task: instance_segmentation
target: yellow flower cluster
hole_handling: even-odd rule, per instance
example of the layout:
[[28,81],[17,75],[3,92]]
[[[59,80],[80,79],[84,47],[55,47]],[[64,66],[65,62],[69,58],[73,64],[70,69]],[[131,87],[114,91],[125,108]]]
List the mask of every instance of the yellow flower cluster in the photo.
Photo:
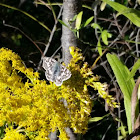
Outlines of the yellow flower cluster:
[[[100,97],[106,100],[106,101],[108,105],[113,107],[115,108],[119,107],[118,103],[117,103],[113,100],[116,100],[110,95],[108,95],[107,91],[106,93],[107,85],[108,84],[103,84],[99,82],[99,78],[98,76],[94,76],[93,73],[86,62],[84,64],[83,63],[81,68],[79,64],[79,63],[84,61],[84,56],[83,58],[82,54],[79,49],[74,47],[70,47],[70,52],[73,58],[72,59],[69,66],[72,72],[72,76],[73,75],[71,79],[74,81],[76,88],[77,86],[77,82],[75,82],[77,78],[77,81],[78,79],[80,85],[79,86],[83,87],[83,85],[85,86],[89,86],[94,88],[94,90],[97,90]],[[79,71],[79,74],[76,73]],[[74,74],[75,73],[77,74]]]
[[3,140],[26,140],[25,134],[24,136],[21,132],[20,134],[17,129],[10,128],[6,128],[5,132],[6,130],[5,138],[4,136]]
[[[39,74],[31,69],[25,67],[24,64],[18,55],[14,53],[10,50],[2,48],[0,51],[0,96],[0,126],[3,126],[6,121],[7,126],[19,126],[24,128],[24,132],[29,139],[40,140],[44,140],[49,139],[48,135],[58,129],[60,133],[59,138],[62,140],[68,140],[69,138],[65,130],[68,127],[72,128],[75,133],[85,133],[87,129],[88,120],[91,110],[91,106],[92,108],[91,102],[84,79],[80,78],[82,71],[79,76],[79,71],[73,68],[71,63],[70,67],[73,75],[77,75],[79,77],[79,81],[75,76],[65,82],[61,87],[57,87],[55,84],[51,83],[47,86],[46,81],[39,80]],[[16,135],[22,137],[13,129],[6,129],[5,139],[9,137],[14,140],[16,140]],[[11,133],[15,133],[15,135],[11,135]],[[74,82],[75,84],[71,83]]]
[[[73,129],[75,133],[84,133],[87,131],[88,119],[91,112],[92,106],[92,102],[88,93],[87,86],[91,86],[98,90],[99,94],[105,99],[109,98],[107,103],[111,104],[114,103],[109,96],[104,96],[106,94],[103,88],[103,84],[96,84],[100,82],[94,82],[99,80],[99,76],[94,76],[90,68],[89,69],[87,63],[83,63],[84,59],[79,49],[70,46],[70,52],[73,57],[68,67],[73,75],[69,80],[65,81],[61,87],[57,87],[55,84],[50,82],[50,85],[47,85],[45,80],[39,80],[39,73],[35,72],[31,69],[27,68],[26,67],[19,56],[10,50],[2,48],[0,50],[0,113],[0,126],[3,126],[6,121],[7,126],[6,133],[4,139],[5,140],[9,139],[14,140],[25,140],[26,137],[28,137],[32,140],[49,140],[49,134],[54,131],[59,130],[60,133],[59,138],[62,140],[70,140],[66,132],[66,128],[68,127]],[[10,126],[18,126],[25,130],[22,134],[11,128]]]

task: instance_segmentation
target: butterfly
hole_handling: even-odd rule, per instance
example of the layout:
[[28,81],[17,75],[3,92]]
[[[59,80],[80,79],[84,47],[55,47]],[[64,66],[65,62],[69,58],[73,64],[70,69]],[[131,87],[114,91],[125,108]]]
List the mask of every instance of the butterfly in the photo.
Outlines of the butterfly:
[[48,81],[55,82],[56,86],[61,86],[63,82],[63,81],[68,80],[71,76],[71,72],[64,66],[59,62],[54,59],[50,57],[45,57],[44,56],[43,61],[42,67],[46,70],[45,73],[46,78]]

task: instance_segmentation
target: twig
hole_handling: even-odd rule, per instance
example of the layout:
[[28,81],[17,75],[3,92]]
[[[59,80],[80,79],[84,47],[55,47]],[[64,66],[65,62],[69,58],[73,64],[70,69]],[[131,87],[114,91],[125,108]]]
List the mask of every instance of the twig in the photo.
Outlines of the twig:
[[132,126],[132,130],[134,130],[135,126],[135,121],[134,123],[135,117],[135,112],[137,103],[138,91],[139,86],[140,82],[140,77],[139,77],[136,83],[132,93],[131,102],[131,116]]
[[56,26],[58,22],[58,20],[60,17],[62,13],[63,7],[64,6],[62,6],[57,17],[57,20],[56,20],[50,35],[49,40],[44,51],[40,61],[37,69],[39,69],[40,65],[41,67],[42,60],[48,50],[49,47],[51,42],[56,29]]
[[140,134],[140,126],[134,130],[126,139],[127,140],[132,140],[132,138],[136,137],[134,136],[139,136]]
[[41,0],[37,0],[44,5],[49,9],[51,10],[51,9],[48,4],[47,4],[43,1]]
[[107,129],[101,140],[104,140],[105,138],[106,133],[108,132],[112,125],[113,124],[110,124]]
[[93,69],[98,61],[108,50],[109,47],[111,47],[120,37],[120,33],[114,41],[112,41],[112,42],[108,47],[108,48],[105,49],[102,54],[102,56],[99,56],[95,61],[91,67],[91,69]]
[[139,41],[140,33],[140,29],[138,29],[138,30],[135,41],[136,43],[136,47],[137,57],[139,57],[139,50],[138,47],[139,49],[138,44],[137,42]]
[[[97,5],[94,10],[94,23],[97,23]],[[95,35],[98,41],[99,36],[98,35],[97,28],[95,28]]]
[[113,15],[115,22],[116,26],[118,29],[121,36],[123,37],[123,34],[117,21],[116,15],[113,13]]
[[43,53],[41,49],[39,47],[30,37],[17,27],[10,25],[5,23],[5,21],[3,21],[3,25],[8,27],[13,28],[19,31],[20,32],[33,43],[40,52],[43,56]]

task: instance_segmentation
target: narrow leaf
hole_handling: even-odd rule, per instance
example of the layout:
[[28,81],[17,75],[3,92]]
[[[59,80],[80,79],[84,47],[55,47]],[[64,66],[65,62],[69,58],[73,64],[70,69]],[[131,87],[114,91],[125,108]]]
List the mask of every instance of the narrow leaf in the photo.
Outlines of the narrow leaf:
[[78,31],[80,28],[82,19],[83,11],[81,11],[77,16],[75,26],[75,27]]
[[101,117],[94,117],[89,119],[89,123],[96,122],[101,120],[110,115],[108,114],[105,115]]
[[76,16],[78,15],[75,15],[72,20],[73,23],[76,19],[78,17]]
[[108,53],[107,55],[107,59],[116,77],[118,83],[124,96],[124,102],[126,113],[127,118],[127,122],[129,133],[133,132],[132,131],[131,115],[131,97],[132,93],[135,83],[133,78],[131,78],[131,79],[127,81],[127,78],[130,73],[130,72],[126,66],[121,62],[115,54],[112,55]]
[[140,11],[135,9],[129,8],[128,8],[125,6],[116,2],[115,2],[108,0],[101,0],[105,2],[117,11],[120,13],[118,14],[123,14],[125,16],[134,24],[139,27],[140,27]]
[[99,121],[103,119],[105,117],[94,117],[89,120],[90,123]]
[[69,26],[61,20],[59,19],[58,21],[63,25],[67,27],[68,29],[69,27]]
[[140,59],[138,59],[136,63],[134,65],[131,71],[129,76],[128,76],[127,80],[131,79],[135,74],[136,72],[140,67]]
[[91,27],[95,29],[97,28],[98,29],[101,31],[103,30],[101,28],[98,24],[94,23],[90,25],[92,26]]
[[127,132],[125,131],[126,125],[125,127],[121,121],[121,126],[116,130],[120,130],[123,137],[123,138],[126,137]]
[[100,40],[100,38],[98,39],[97,48],[100,56],[102,56],[102,48]]
[[108,45],[108,34],[107,30],[103,30],[103,32],[101,34],[102,39],[104,44],[107,45]]
[[111,38],[112,36],[112,34],[111,33],[107,33],[108,38]]
[[101,7],[100,5],[100,10],[103,11],[104,10],[106,6],[106,2],[102,2]]
[[89,20],[88,18],[84,24],[84,28],[85,27],[92,21],[94,17],[93,16],[89,18]]

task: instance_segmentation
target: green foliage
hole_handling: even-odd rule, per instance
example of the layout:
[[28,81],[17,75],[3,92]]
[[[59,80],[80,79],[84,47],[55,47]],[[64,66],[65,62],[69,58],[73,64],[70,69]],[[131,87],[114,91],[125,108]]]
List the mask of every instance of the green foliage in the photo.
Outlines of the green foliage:
[[22,35],[20,34],[16,34],[18,35],[12,35],[11,38],[16,45],[19,46],[21,45],[20,40],[21,38],[22,40]]
[[[63,140],[67,140],[69,139],[65,130],[66,126],[72,128],[75,133],[83,133],[83,134],[87,131],[88,119],[91,112],[92,106],[91,100],[88,92],[87,85],[92,87],[99,92],[100,97],[106,100],[109,106],[116,107],[118,106],[114,99],[111,95],[107,95],[106,90],[106,85],[99,82],[99,76],[94,76],[91,70],[88,66],[86,62],[82,63],[77,63],[84,61],[82,54],[79,49],[74,47],[70,47],[70,52],[73,57],[69,65],[69,69],[71,70],[72,76],[69,80],[65,81],[61,87],[57,87],[55,84],[50,82],[50,85],[46,84],[46,81],[42,80],[39,80],[39,73],[34,71],[30,68],[26,68],[22,62],[21,58],[10,50],[2,48],[0,50],[1,57],[0,58],[0,95],[0,121],[1,131],[5,121],[7,123],[7,127],[5,130],[5,135],[4,140],[7,140],[10,135],[11,139],[18,139],[25,140],[26,136],[20,132],[24,132],[30,139],[34,138],[35,140],[42,139],[42,140],[49,139],[48,137],[50,133],[59,130],[60,134],[59,137]],[[26,76],[27,80],[23,82],[22,80],[22,76],[19,75],[19,72]],[[65,99],[67,102],[67,107],[62,103],[62,99]],[[14,125],[19,126],[14,129]],[[100,120],[105,117],[104,115]],[[11,64],[8,62],[11,61]]]
[[93,16],[91,17],[88,19],[87,19],[83,25],[85,27],[90,24],[94,17]]
[[120,140],[125,139],[128,133],[126,130],[126,126],[124,126],[122,122],[121,120],[121,125],[118,129],[118,131],[119,129],[122,135],[121,136],[120,135],[118,139]]
[[140,59],[138,59],[135,64],[134,64],[132,69],[128,77],[128,80],[135,76],[136,71],[140,68]]
[[67,27],[68,29],[69,27],[69,26],[61,20],[59,19],[58,21],[63,25]]
[[91,24],[91,28],[92,26],[95,30],[96,28],[100,30],[100,32],[102,32],[102,28],[96,23],[92,23],[94,24]]
[[99,29],[98,33],[100,33],[100,34],[97,45],[98,53],[99,51],[100,56],[102,56],[102,51],[101,38],[103,42],[105,45],[108,45],[108,38],[111,38],[112,36],[113,35],[106,30],[104,30],[100,27],[101,26],[96,23],[92,23],[91,26],[92,27],[95,29],[97,29],[95,28]]
[[0,127],[0,139],[4,137],[5,123],[4,125]]
[[76,34],[79,39],[79,30],[83,27],[85,27],[90,24],[94,17],[93,16],[86,20],[85,23],[82,24],[82,19],[83,11],[82,11],[77,15],[75,24]]
[[109,5],[114,9],[119,12],[118,15],[122,14],[128,18],[132,23],[139,27],[140,27],[140,11],[136,10],[137,9],[128,8],[125,6],[123,6],[123,5],[116,2],[115,2],[108,0],[101,0],[107,3]]
[[75,27],[78,31],[80,29],[82,20],[83,11],[82,11],[77,15],[76,20]]
[[[67,21],[69,22],[69,25],[68,25],[61,20],[59,20],[60,23],[68,28],[73,32],[74,32],[75,35],[78,39],[79,37],[79,31],[84,27],[88,26],[90,24],[94,17],[92,16],[84,22],[82,24],[82,20],[83,12],[82,10],[78,15],[75,15],[71,21]],[[75,23],[75,27],[74,30],[71,26],[71,25],[74,21]]]
[[[37,43],[40,49],[44,51],[44,44],[50,43],[50,47],[47,53],[50,56],[60,44],[61,30],[61,24],[68,28],[74,33],[76,38],[81,42],[84,49],[84,53],[86,60],[90,62],[90,64],[94,63],[95,73],[101,76],[102,80],[109,84],[102,84],[99,80],[99,76],[92,77],[93,74],[90,67],[84,61],[83,56],[75,51],[73,51],[73,56],[76,54],[80,60],[75,63],[71,63],[70,69],[73,76],[60,87],[57,88],[52,82],[49,86],[45,81],[40,84],[33,83],[34,77],[30,76],[23,72],[17,69],[11,68],[11,63],[7,62],[5,66],[1,66],[1,73],[0,80],[8,78],[4,82],[10,84],[5,89],[10,89],[14,95],[10,94],[8,97],[13,99],[6,102],[8,115],[11,113],[9,104],[15,105],[24,102],[22,97],[22,101],[17,97],[17,92],[13,92],[12,85],[22,83],[22,87],[26,83],[27,89],[24,96],[24,88],[19,88],[20,96],[25,98],[28,94],[26,94],[30,91],[30,93],[33,100],[34,96],[41,101],[39,106],[36,101],[36,106],[34,107],[34,102],[29,102],[33,108],[30,110],[23,108],[23,114],[26,110],[26,114],[33,115],[40,121],[39,124],[43,124],[46,122],[38,119],[39,115],[47,119],[48,115],[42,108],[40,108],[43,102],[47,106],[52,100],[51,111],[55,113],[50,117],[54,117],[51,123],[55,123],[52,128],[57,127],[60,123],[61,127],[65,126],[72,127],[75,133],[80,132],[87,129],[87,124],[89,119],[89,129],[85,138],[86,140],[97,139],[103,139],[104,135],[106,139],[124,139],[128,134],[128,130],[131,134],[131,96],[133,88],[135,84],[134,77],[137,78],[140,65],[140,60],[138,59],[135,64],[133,64],[136,57],[134,47],[131,46],[135,44],[140,45],[138,27],[140,27],[140,12],[135,9],[139,9],[135,3],[131,0],[118,1],[105,0],[92,2],[91,4],[84,2],[83,8],[81,12],[74,16],[71,20],[66,23],[59,19],[60,25],[53,21],[57,21],[56,17],[63,3],[59,1],[54,3],[49,0],[43,3],[36,1],[37,7],[29,1],[25,1],[25,5],[18,7],[18,1],[2,0],[0,4],[0,14],[2,15],[0,18],[0,46],[6,46],[19,53],[27,67],[32,67],[32,64],[36,70],[41,55],[39,51],[34,48],[34,43]],[[113,70],[121,90],[124,96],[124,105],[120,104],[120,109],[124,110],[125,106],[125,111],[121,111],[121,120],[115,119],[118,117],[113,115],[113,119],[107,114],[110,110],[107,112],[104,111],[104,102],[113,107],[118,107],[114,97],[116,97],[117,93],[114,89],[115,81],[111,77],[109,69],[107,69],[106,57],[104,55],[107,51],[114,52],[120,55],[120,53],[127,64],[123,64],[115,55],[107,54],[107,58]],[[1,129],[0,138],[4,137],[5,132],[8,140],[8,135],[22,137],[16,132],[25,132],[25,129],[17,128],[9,128],[9,122],[7,131],[2,125]],[[91,101],[89,97],[94,96],[96,92],[99,97],[94,99],[94,105],[97,103],[101,105],[97,107],[93,107],[91,115],[90,114],[91,108],[87,105],[92,105],[86,100]],[[55,98],[61,99],[64,98],[72,105],[70,112],[67,112],[67,108],[65,107]],[[19,119],[20,113],[20,109],[13,109],[13,114],[17,115],[12,118],[15,122]],[[39,136],[39,130],[33,131],[27,132],[30,139],[34,136]],[[5,26],[2,21],[19,29],[25,33],[21,35],[18,30],[14,30],[11,28]],[[3,77],[3,73],[10,67],[9,78]],[[60,117],[63,123],[62,125],[56,116],[61,116],[61,112],[66,115],[66,117]],[[0,92],[4,94],[1,96],[1,104],[4,103],[2,97],[7,97],[7,92]],[[118,115],[120,110],[111,110],[111,115],[113,113]],[[54,25],[56,25],[55,35],[53,35],[51,30]],[[67,113],[71,113],[73,108],[74,112],[69,119],[67,119]],[[121,126],[116,130],[116,124],[114,120],[117,120],[120,125]],[[49,98],[47,104],[45,98],[39,94],[43,92],[44,96]],[[41,133],[45,135],[53,131],[50,130],[46,133],[43,129]],[[130,72],[125,65],[133,66]],[[111,129],[106,129],[111,119]],[[39,113],[34,115],[36,109],[41,109]],[[122,136],[117,137],[117,131],[120,131]],[[121,103],[123,102],[123,98],[116,99]],[[140,85],[138,91],[138,98],[140,98]],[[59,128],[60,134],[64,134],[65,132]],[[50,33],[53,40],[48,43],[50,37]],[[43,79],[44,74],[40,74],[41,78],[39,79]],[[32,122],[32,119],[29,119],[29,126]],[[30,98],[25,99],[26,104]],[[127,116],[127,128],[125,122],[125,121]],[[5,61],[1,61],[1,65],[5,63]],[[95,117],[89,118],[92,116],[102,116],[100,117]],[[73,116],[73,124],[70,121]],[[83,106],[86,104],[87,108],[83,108]],[[33,42],[31,43],[29,38],[31,38]],[[24,79],[21,78],[24,73]],[[82,93],[88,93],[88,96]],[[1,120],[5,118],[2,115]],[[17,83],[15,79],[19,79]],[[43,91],[47,89],[47,93]],[[51,96],[47,95],[51,92]],[[62,111],[58,111],[60,107]],[[78,119],[80,115],[82,119]],[[22,128],[26,128],[25,124]],[[103,134],[106,130],[107,134]],[[35,94],[32,96],[32,91]],[[110,91],[113,96],[110,96]],[[55,106],[56,101],[58,104]],[[132,8],[126,8],[128,7],[134,7]],[[75,24],[75,27],[71,26]],[[95,35],[93,29],[95,29]],[[31,73],[35,73],[32,70]],[[124,113],[126,113],[126,117],[125,117]],[[104,125],[101,128],[100,125]],[[27,68],[23,69],[26,71]],[[64,107],[66,110],[63,111]],[[80,111],[78,114],[77,110]],[[78,109],[74,108],[79,107]],[[67,125],[72,124],[71,126]]]
[[105,118],[106,117],[107,117],[111,114],[107,114],[101,117],[94,117],[89,119],[89,123],[97,122]]
[[111,34],[106,31],[108,30],[103,30],[101,34],[102,39],[104,44],[107,45],[108,45],[108,38],[111,38],[113,36]]
[[[129,135],[132,131],[131,113],[131,97],[133,89],[135,84],[134,79],[133,77],[129,78],[128,80],[128,77],[130,77],[130,72],[126,66],[121,62],[115,54],[109,54],[109,52],[107,55],[107,59],[116,77],[118,83],[124,96],[124,102],[127,119],[127,123],[129,132]],[[138,113],[137,111],[136,114]]]

